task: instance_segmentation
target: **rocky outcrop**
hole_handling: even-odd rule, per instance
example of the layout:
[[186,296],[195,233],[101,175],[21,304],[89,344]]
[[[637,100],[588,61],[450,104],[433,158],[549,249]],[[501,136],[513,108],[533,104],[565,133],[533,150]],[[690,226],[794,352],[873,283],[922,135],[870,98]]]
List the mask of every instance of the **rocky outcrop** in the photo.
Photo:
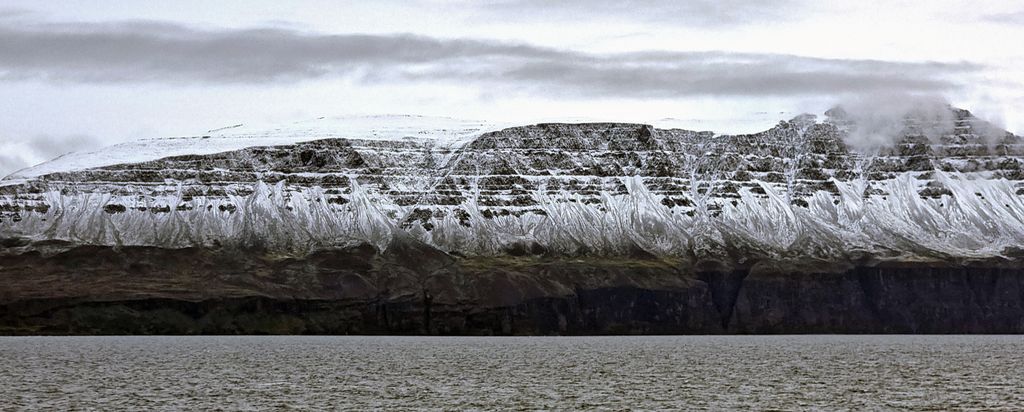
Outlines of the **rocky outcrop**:
[[523,335],[528,334],[907,333],[1024,333],[1024,268],[1010,261],[890,263],[866,262],[848,266],[794,265],[758,262],[747,268],[693,267],[682,261],[652,258],[574,259],[534,257],[454,258],[411,242],[381,252],[369,245],[349,249],[318,252],[303,259],[271,256],[262,251],[191,249],[72,247],[65,245],[38,245],[38,251],[0,259],[0,334],[250,334],[254,333]]

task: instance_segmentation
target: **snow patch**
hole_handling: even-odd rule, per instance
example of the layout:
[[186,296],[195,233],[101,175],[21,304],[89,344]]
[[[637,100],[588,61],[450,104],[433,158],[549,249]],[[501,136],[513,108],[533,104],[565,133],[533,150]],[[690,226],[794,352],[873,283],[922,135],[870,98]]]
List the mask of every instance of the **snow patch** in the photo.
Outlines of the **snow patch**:
[[376,115],[372,116],[354,116],[326,117],[273,127],[258,125],[238,125],[212,130],[208,134],[197,136],[148,139],[123,143],[96,150],[68,154],[47,162],[15,172],[6,179],[23,179],[37,177],[51,173],[75,171],[118,164],[144,162],[171,156],[212,154],[258,146],[287,145],[307,141],[330,138],[353,138],[373,140],[397,140],[405,138],[432,139],[443,145],[457,146],[471,140],[483,133],[510,126],[496,123],[449,118],[407,115]]

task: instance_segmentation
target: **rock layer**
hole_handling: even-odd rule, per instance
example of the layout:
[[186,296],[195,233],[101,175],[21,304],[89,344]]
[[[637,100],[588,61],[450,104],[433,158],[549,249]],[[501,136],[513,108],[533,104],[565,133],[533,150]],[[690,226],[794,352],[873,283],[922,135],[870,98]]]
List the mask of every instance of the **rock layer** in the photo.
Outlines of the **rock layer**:
[[273,258],[259,252],[198,249],[76,247],[51,256],[35,253],[0,258],[0,334],[233,334],[238,333],[519,335],[538,334],[899,333],[1024,333],[1024,269],[1011,261],[993,260],[953,264],[864,262],[848,266],[784,267],[771,262],[757,262],[747,268],[696,268],[673,260],[626,258],[583,260],[528,258],[453,258],[411,245],[394,245],[401,253],[381,252],[367,245],[351,249],[319,252],[304,259]]

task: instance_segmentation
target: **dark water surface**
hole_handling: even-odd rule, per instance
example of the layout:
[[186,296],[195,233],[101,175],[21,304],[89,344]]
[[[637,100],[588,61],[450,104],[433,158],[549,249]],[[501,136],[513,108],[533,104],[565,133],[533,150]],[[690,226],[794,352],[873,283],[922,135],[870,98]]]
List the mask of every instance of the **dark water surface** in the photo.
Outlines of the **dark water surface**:
[[365,409],[726,409],[744,408],[797,410],[808,409],[1024,409],[1024,336],[797,336],[436,338],[430,337],[291,337],[0,337],[0,409],[256,409],[275,408],[320,409],[331,407]]

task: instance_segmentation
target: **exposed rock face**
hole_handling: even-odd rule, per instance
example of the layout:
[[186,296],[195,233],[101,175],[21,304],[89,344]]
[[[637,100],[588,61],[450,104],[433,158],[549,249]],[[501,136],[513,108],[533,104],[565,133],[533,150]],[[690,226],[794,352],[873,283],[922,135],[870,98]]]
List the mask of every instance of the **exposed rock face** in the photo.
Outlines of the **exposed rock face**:
[[[343,135],[319,132],[299,140],[278,129],[273,145],[240,144],[229,135],[208,138],[231,150],[216,152],[203,148],[205,137],[158,142],[169,157],[152,156],[127,163],[90,157],[36,167],[0,182],[0,333],[449,333],[460,334],[957,332],[1024,333],[1020,259],[1024,235],[1023,140],[952,108],[947,124],[908,116],[889,145],[872,148],[857,144],[857,124],[835,109],[824,122],[802,115],[761,133],[735,136],[620,123],[542,124],[483,132],[473,127]],[[178,144],[200,145],[192,155]]]
[[1024,333],[1024,270],[1016,263],[1000,260],[953,264],[931,263],[904,264],[869,262],[848,266],[785,267],[767,261],[728,270],[695,268],[675,260],[623,258],[579,260],[525,258],[455,258],[409,245],[392,245],[401,253],[381,252],[370,246],[315,253],[302,259],[272,258],[260,252],[199,249],[77,247],[52,256],[36,253],[0,257],[0,334],[126,334],[141,333],[194,334],[201,333],[424,334],[506,335],[511,334],[865,333]]

